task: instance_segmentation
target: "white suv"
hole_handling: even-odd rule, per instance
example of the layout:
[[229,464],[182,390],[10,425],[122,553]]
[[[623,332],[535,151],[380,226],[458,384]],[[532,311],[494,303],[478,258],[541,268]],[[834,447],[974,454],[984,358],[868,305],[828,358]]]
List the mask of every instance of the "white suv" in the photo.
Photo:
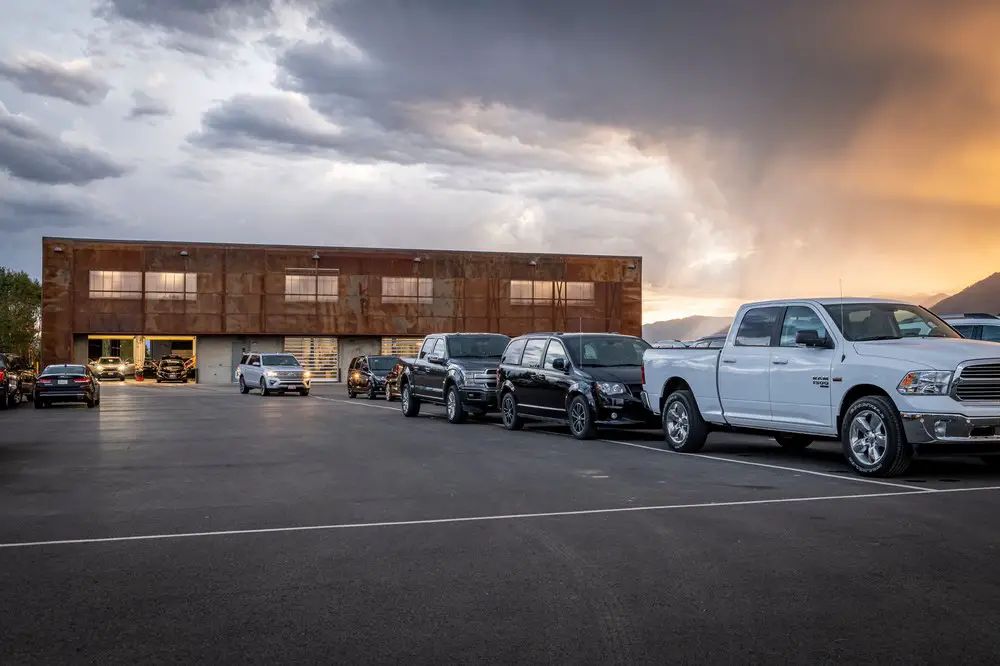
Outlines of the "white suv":
[[261,353],[252,352],[244,354],[237,368],[235,374],[241,393],[245,394],[254,389],[259,389],[262,396],[289,391],[296,391],[303,396],[309,395],[311,384],[311,373],[303,368],[293,355],[286,353]]
[[982,340],[990,342],[1000,342],[1000,316],[983,313],[969,313],[957,315],[945,315],[940,317],[961,333],[964,338]]

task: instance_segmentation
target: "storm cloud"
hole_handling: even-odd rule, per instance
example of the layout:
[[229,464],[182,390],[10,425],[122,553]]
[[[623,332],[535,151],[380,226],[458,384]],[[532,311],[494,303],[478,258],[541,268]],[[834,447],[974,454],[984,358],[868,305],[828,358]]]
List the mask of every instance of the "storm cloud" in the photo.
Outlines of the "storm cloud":
[[8,80],[18,87],[21,91],[60,99],[81,106],[94,106],[101,103],[106,97],[112,87],[96,72],[88,61],[80,60],[69,62],[59,62],[43,54],[30,53],[5,61],[0,61],[0,77]]
[[47,132],[29,118],[9,113],[0,103],[0,168],[18,179],[51,185],[69,184],[83,185],[97,180],[120,177],[128,173],[128,168],[107,155],[84,146],[73,145]]

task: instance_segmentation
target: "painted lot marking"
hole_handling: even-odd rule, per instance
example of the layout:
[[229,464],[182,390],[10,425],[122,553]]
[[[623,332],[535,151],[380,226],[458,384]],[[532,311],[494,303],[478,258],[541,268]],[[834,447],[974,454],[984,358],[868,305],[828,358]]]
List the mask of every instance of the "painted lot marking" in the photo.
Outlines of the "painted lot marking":
[[625,446],[644,449],[660,453],[688,457],[698,458],[720,462],[724,462],[793,472],[841,480],[865,483],[875,485],[907,489],[913,492],[919,491],[938,492],[938,489],[919,489],[909,485],[877,480],[850,475],[841,475],[767,463],[763,463],[697,453],[681,453],[665,449],[633,443],[614,440],[602,440],[605,442]]
[[[845,481],[849,481],[887,487],[905,489],[914,492],[938,492],[938,489],[922,489],[909,485],[871,479],[849,474],[841,475],[768,463],[739,460],[722,456],[716,456],[698,453],[680,453],[666,449],[649,446],[637,443],[606,439],[598,439],[596,441],[652,451],[657,453],[699,458],[707,460],[752,466],[792,472]],[[398,411],[397,408],[384,405],[377,405],[349,400],[316,396],[317,399],[366,407]],[[532,432],[560,437],[569,437],[569,435],[545,431],[534,431],[530,429],[524,432]],[[503,428],[502,424],[493,426]]]
[[192,538],[344,530],[355,529],[421,526],[562,517],[602,515],[620,513],[663,511],[786,504],[847,500],[872,499],[946,493],[962,493],[1000,490],[1000,486],[933,490],[926,489],[851,495],[840,495],[681,504],[530,513],[459,517],[431,519],[337,524],[234,530],[72,539],[23,542],[0,543],[0,549],[9,549],[51,546],[78,545],[136,541],[174,540]]

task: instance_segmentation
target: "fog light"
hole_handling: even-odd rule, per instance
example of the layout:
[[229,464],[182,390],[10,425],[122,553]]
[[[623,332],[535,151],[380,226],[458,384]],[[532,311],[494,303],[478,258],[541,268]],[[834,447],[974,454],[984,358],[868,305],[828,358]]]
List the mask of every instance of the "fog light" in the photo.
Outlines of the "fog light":
[[934,433],[936,437],[941,438],[945,437],[947,433],[947,428],[948,422],[943,420],[939,420],[934,422]]
[[617,412],[612,412],[611,414],[611,418],[612,420],[616,420],[618,417],[618,416]]

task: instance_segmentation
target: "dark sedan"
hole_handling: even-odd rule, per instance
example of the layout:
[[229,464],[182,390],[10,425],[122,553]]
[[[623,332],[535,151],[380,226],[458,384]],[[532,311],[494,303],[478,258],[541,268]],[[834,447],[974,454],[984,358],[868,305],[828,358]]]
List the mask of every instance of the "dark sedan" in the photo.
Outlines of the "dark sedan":
[[169,357],[161,360],[159,364],[156,379],[156,383],[167,382],[177,382],[188,383],[188,371],[182,359]]
[[100,383],[87,366],[62,364],[49,366],[38,376],[34,391],[34,404],[36,408],[46,407],[58,402],[84,402],[90,409],[100,404]]

